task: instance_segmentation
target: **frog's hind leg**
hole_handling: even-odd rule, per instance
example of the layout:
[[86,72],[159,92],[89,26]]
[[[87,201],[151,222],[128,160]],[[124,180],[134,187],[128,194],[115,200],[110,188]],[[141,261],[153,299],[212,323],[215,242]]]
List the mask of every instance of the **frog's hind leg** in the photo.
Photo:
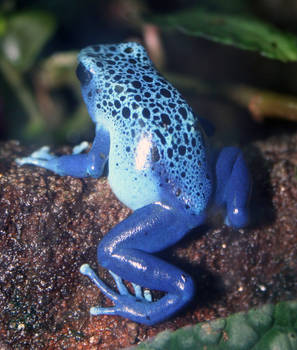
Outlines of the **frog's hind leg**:
[[222,149],[217,159],[216,166],[216,186],[215,201],[218,206],[226,206],[227,213],[225,223],[230,226],[237,228],[243,227],[247,225],[249,220],[249,213],[248,208],[251,189],[251,181],[250,174],[242,153],[238,148],[232,147],[227,147]]
[[[194,289],[191,277],[180,269],[151,254],[160,251],[173,244],[183,237],[188,230],[197,225],[199,220],[183,212],[158,203],[149,205],[137,210],[129,217],[114,228],[103,238],[98,247],[98,260],[101,265],[112,271],[120,294],[116,293],[110,289],[88,268],[82,272],[90,277],[103,293],[115,303],[114,307],[106,309],[100,307],[91,309],[92,314],[109,314],[120,315],[140,323],[151,325],[166,319],[183,307],[193,297]],[[152,303],[150,295],[146,290],[141,297],[140,286],[165,292],[165,296]],[[123,285],[122,278],[133,283],[135,290],[135,296],[130,294]]]

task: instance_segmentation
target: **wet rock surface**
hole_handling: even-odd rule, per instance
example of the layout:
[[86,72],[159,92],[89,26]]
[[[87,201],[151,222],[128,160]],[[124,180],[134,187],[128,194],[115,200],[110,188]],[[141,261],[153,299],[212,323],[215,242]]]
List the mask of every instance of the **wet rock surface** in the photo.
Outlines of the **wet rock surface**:
[[[13,141],[0,144],[0,326],[0,349],[120,349],[142,341],[165,329],[175,329],[185,325],[213,319],[269,302],[296,299],[297,290],[297,135],[275,137],[246,147],[245,154],[253,176],[254,188],[251,203],[251,227],[240,230],[233,230],[223,225],[219,214],[214,212],[212,221],[190,233],[182,242],[159,255],[183,268],[193,276],[197,285],[196,297],[186,310],[170,320],[154,327],[142,326],[123,318],[109,316],[89,317],[89,308],[94,305],[113,306],[87,278],[79,273],[79,266],[87,261],[97,270],[101,278],[115,288],[109,273],[96,264],[96,247],[101,238],[115,225],[129,215],[129,211],[114,197],[105,179],[76,179],[69,177],[61,177],[38,167],[28,166],[19,167],[13,162],[16,157],[28,155],[33,149],[26,148]],[[69,149],[65,148],[58,151],[65,154]]]

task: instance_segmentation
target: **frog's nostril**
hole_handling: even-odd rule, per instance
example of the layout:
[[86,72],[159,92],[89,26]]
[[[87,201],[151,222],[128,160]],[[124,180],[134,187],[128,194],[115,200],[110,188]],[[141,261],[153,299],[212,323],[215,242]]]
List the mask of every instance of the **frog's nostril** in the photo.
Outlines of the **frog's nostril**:
[[88,85],[92,79],[92,73],[86,69],[84,65],[81,63],[80,62],[76,70],[76,74],[78,78],[82,85]]

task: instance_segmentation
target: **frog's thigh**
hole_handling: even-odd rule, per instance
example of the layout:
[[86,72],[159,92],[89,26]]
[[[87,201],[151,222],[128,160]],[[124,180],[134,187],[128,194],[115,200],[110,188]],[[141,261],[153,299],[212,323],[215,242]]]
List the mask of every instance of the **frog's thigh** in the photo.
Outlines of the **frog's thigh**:
[[137,210],[125,220],[120,223],[107,234],[100,243],[98,247],[98,262],[102,265],[115,273],[125,279],[145,287],[175,293],[183,293],[192,295],[193,289],[191,278],[180,269],[150,254],[164,249],[178,241],[191,229],[190,222],[194,223],[185,212],[169,207],[161,204],[151,204]]

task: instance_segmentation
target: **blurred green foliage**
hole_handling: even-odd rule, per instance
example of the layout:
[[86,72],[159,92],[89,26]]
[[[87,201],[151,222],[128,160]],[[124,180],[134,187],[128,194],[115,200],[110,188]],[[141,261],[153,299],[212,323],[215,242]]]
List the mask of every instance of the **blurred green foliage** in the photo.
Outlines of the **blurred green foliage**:
[[0,32],[1,38],[1,58],[6,60],[19,71],[24,72],[31,68],[36,61],[36,59],[42,48],[49,38],[53,35],[56,25],[54,17],[48,13],[37,11],[29,11],[27,12],[15,13],[6,17],[7,18],[2,17],[4,30]]
[[0,33],[0,68],[3,75],[16,95],[16,97],[22,105],[24,110],[27,114],[29,122],[24,133],[28,138],[41,134],[46,128],[43,116],[40,112],[33,95],[32,90],[26,82],[23,74],[30,69],[35,63],[40,51],[49,38],[53,35],[55,28],[55,21],[54,17],[47,13],[39,11],[29,11],[27,12],[14,13],[6,15],[2,15],[0,20],[2,24],[3,29]]

